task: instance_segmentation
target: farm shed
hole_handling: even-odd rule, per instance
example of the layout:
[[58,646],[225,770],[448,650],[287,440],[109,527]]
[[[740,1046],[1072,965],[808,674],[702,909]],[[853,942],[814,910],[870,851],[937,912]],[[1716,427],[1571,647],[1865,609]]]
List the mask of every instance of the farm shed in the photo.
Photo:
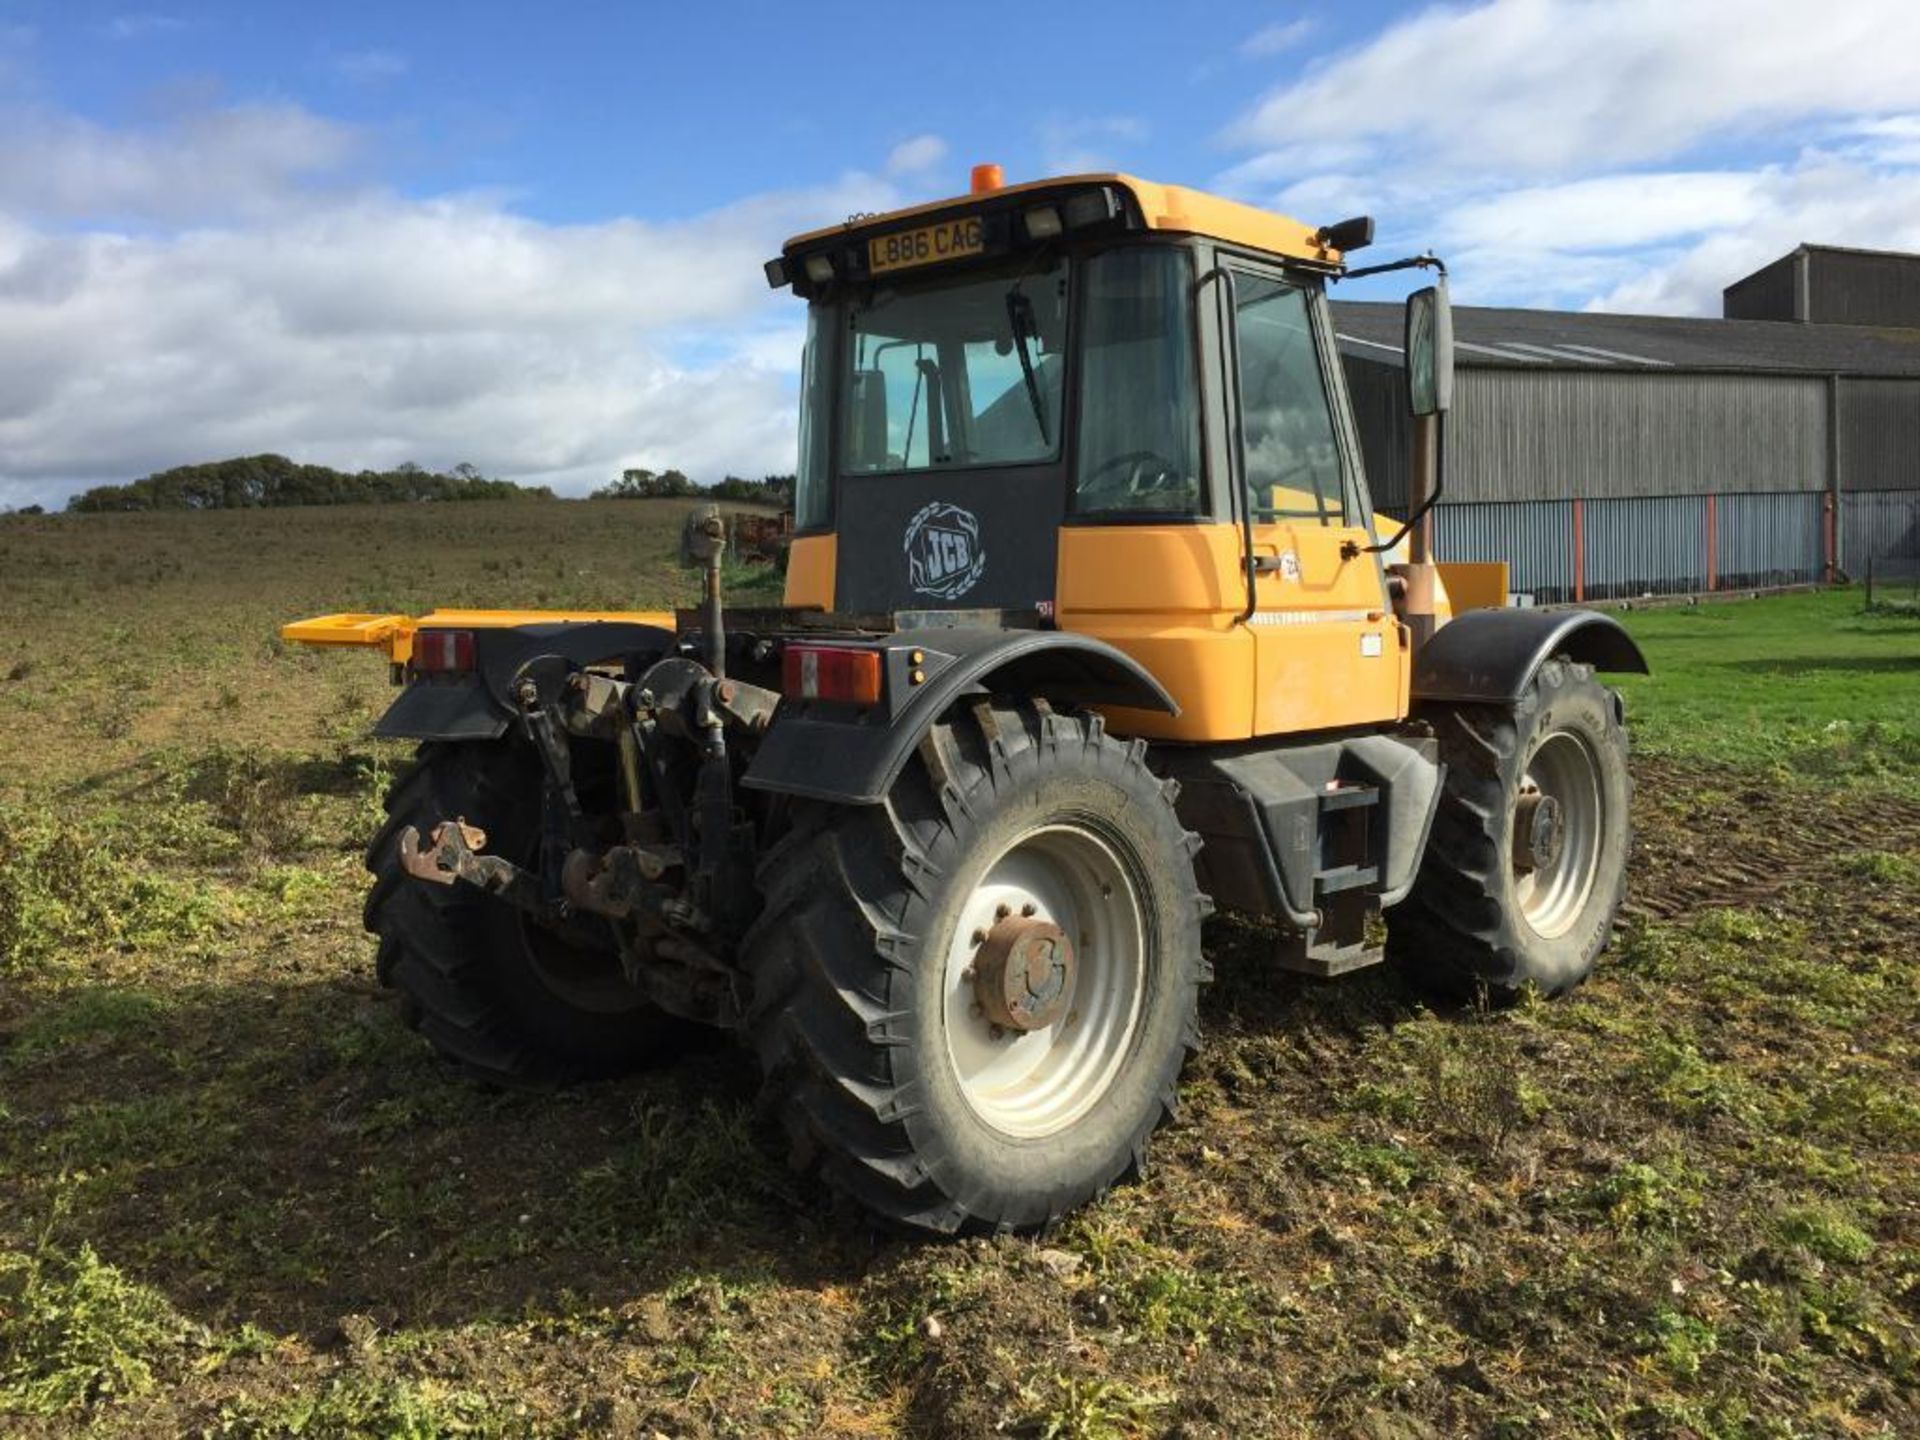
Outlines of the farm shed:
[[[1457,394],[1447,425],[1445,496],[1434,517],[1441,554],[1462,559],[1510,557],[1512,587],[1548,601],[1787,584],[1864,571],[1873,557],[1920,557],[1920,256],[1892,256],[1806,246],[1727,289],[1726,309],[1750,318],[1682,318],[1455,307]],[[1408,442],[1401,371],[1402,308],[1391,304],[1335,302],[1334,319],[1376,502],[1391,513],[1405,503]],[[1888,314],[1878,323],[1805,321],[1811,295],[1814,315]]]

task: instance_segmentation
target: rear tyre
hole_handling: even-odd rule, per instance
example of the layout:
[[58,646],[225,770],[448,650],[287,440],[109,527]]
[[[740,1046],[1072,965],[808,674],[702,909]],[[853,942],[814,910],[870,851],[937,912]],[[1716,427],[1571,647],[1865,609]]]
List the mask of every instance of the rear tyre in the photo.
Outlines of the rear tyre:
[[1197,1039],[1197,991],[1205,975],[1198,931],[1208,904],[1195,887],[1191,858],[1199,843],[1174,816],[1175,787],[1147,770],[1144,744],[1108,738],[1099,719],[998,700],[957,713],[936,727],[881,805],[809,807],[765,860],[760,880],[767,907],[743,947],[754,993],[748,1028],[766,1077],[766,1098],[793,1141],[793,1158],[890,1223],[933,1232],[1040,1229],[1143,1166],[1148,1136],[1173,1113],[1178,1072]]
[[1447,773],[1439,810],[1414,890],[1387,915],[1389,956],[1415,979],[1444,993],[1506,1002],[1530,988],[1549,996],[1564,994],[1586,980],[1607,940],[1625,890],[1630,833],[1628,747],[1619,695],[1594,679],[1591,667],[1556,658],[1545,662],[1527,691],[1513,705],[1431,705],[1417,713],[1435,727]]
[[441,821],[461,817],[487,831],[489,851],[530,867],[536,860],[542,777],[536,758],[516,740],[427,745],[388,791],[386,821],[369,848],[366,862],[375,879],[365,909],[365,926],[379,938],[377,975],[402,994],[403,1013],[441,1054],[484,1082],[517,1086],[545,1086],[624,1072],[668,1050],[683,1024],[662,1013],[626,981],[610,938],[606,949],[584,948],[538,926],[521,912],[472,886],[440,886],[408,875],[400,866],[397,836],[409,824],[424,837]]

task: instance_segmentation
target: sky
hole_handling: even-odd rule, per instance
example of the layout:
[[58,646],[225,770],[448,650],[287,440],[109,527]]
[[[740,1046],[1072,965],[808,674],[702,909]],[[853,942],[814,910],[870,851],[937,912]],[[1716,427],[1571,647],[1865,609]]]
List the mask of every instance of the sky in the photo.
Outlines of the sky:
[[[42,503],[177,464],[268,451],[347,468],[473,463],[486,472],[579,494],[633,466],[681,468],[700,480],[792,470],[801,306],[766,289],[760,267],[787,235],[861,213],[963,192],[970,163],[998,161],[1012,180],[1109,167],[1215,190],[1317,223],[1368,212],[1380,223],[1373,259],[1433,248],[1448,258],[1459,303],[1715,315],[1721,287],[1805,240],[1920,251],[1920,3],[1862,0],[1816,9],[1777,0],[1513,0],[1436,5],[976,1],[965,6],[709,4],[281,3],[98,5],[76,0],[0,0],[0,506]],[[1392,297],[1392,285],[1363,281],[1341,293]]]

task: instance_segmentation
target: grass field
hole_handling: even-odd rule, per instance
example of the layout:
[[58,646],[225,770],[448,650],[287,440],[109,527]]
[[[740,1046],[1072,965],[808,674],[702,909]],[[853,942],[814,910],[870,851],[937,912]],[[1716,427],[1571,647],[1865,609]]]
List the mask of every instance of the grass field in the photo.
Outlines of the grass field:
[[671,560],[677,510],[633,503],[0,520],[0,1265],[0,1433],[34,1436],[841,1435],[1221,1436],[1901,1436],[1920,1429],[1920,619],[1864,617],[1845,592],[1628,614],[1657,671],[1625,686],[1639,743],[1632,915],[1595,980],[1570,1001],[1494,1014],[1432,1009],[1391,973],[1317,984],[1273,973],[1260,925],[1216,919],[1203,1049],[1149,1175],[1043,1239],[903,1244],[788,1176],[754,1109],[751,1065],[724,1043],[662,1072],[546,1096],[481,1093],[433,1060],[372,981],[359,856],[397,752],[363,738],[389,693],[378,657],[283,650],[275,626],[302,613],[454,603],[651,606],[691,598]]

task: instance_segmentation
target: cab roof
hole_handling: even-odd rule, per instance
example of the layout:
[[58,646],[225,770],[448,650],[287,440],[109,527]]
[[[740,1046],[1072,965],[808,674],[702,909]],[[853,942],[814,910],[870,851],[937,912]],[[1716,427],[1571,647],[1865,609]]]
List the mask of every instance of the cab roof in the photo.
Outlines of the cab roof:
[[1128,196],[1137,208],[1146,230],[1197,235],[1246,249],[1285,256],[1319,266],[1334,267],[1341,263],[1341,252],[1319,242],[1319,230],[1287,216],[1183,186],[1163,184],[1124,174],[1101,172],[1054,177],[1008,185],[995,185],[909,208],[853,217],[845,222],[796,235],[782,247],[785,254],[848,235],[886,230],[913,218],[961,209],[968,205],[1085,186],[1110,186]]

